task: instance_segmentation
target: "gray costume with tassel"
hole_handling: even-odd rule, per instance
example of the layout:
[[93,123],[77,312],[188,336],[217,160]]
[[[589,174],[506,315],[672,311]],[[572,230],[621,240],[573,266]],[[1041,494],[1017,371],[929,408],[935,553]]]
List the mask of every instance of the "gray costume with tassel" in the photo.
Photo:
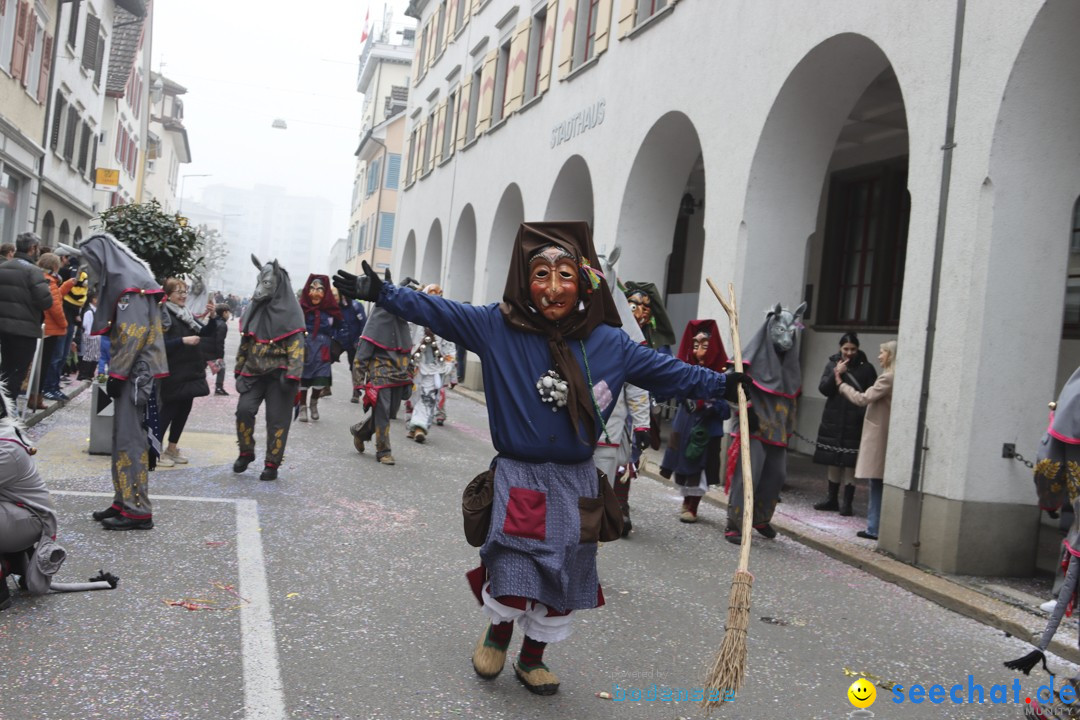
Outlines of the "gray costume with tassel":
[[148,266],[128,248],[109,234],[96,234],[82,242],[79,247],[90,279],[90,286],[100,299],[91,330],[92,335],[110,334],[109,388],[114,401],[112,464],[114,499],[111,508],[129,520],[146,521],[152,518],[152,508],[148,492],[149,452],[152,445],[159,452],[160,448],[148,423],[147,410],[156,406],[157,380],[169,374],[162,329],[162,305],[164,293]]

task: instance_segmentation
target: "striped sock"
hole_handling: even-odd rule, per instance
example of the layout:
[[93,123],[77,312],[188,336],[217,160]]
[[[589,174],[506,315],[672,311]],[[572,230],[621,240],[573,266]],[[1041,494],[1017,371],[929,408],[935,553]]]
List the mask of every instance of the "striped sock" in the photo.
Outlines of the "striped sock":
[[534,669],[543,666],[543,654],[547,643],[540,642],[526,636],[523,642],[521,652],[519,658],[519,664],[527,670]]
[[513,630],[514,625],[513,621],[503,623],[490,625],[485,642],[486,645],[505,651],[509,645]]

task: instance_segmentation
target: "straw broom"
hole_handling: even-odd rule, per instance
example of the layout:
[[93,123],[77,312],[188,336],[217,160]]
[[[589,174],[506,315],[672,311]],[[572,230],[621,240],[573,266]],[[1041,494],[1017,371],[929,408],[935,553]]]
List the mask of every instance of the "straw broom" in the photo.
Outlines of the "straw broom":
[[[753,507],[753,488],[749,442],[749,425],[747,417],[747,400],[744,388],[740,385],[738,389],[739,423],[743,486],[743,506],[739,563],[732,582],[724,639],[706,677],[704,706],[707,712],[732,699],[741,687],[744,677],[747,652],[747,637],[753,576],[748,570]],[[742,351],[738,327],[738,317],[733,283],[728,285],[730,300],[726,301],[708,277],[706,282],[727,314],[730,322],[735,358],[735,371],[743,372]]]

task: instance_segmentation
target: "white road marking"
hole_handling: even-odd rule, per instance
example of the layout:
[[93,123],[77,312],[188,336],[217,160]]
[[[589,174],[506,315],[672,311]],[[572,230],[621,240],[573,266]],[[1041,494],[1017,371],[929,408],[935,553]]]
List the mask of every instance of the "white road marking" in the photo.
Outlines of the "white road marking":
[[[240,609],[245,716],[246,720],[283,720],[287,717],[280,673],[258,514],[258,504],[255,500],[180,496],[154,495],[154,501],[184,501],[210,503],[230,503],[235,505],[237,530],[238,593],[248,600]],[[51,494],[112,499],[115,494],[100,492],[51,490]]]

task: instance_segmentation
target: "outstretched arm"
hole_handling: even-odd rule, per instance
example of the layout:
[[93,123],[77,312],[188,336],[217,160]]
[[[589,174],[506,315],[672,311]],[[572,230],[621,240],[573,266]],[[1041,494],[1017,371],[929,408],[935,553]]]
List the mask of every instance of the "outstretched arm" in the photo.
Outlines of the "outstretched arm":
[[473,306],[416,291],[389,283],[383,283],[377,303],[394,314],[420,326],[429,328],[438,336],[465,345],[468,349],[481,355],[487,338],[493,330],[494,322],[501,322],[497,312],[493,312],[491,306]]
[[670,356],[664,355],[642,345],[635,344],[624,332],[622,336],[623,350],[627,358],[627,381],[659,395],[683,397],[698,399],[724,399],[727,387],[726,376],[707,368],[690,365]]

